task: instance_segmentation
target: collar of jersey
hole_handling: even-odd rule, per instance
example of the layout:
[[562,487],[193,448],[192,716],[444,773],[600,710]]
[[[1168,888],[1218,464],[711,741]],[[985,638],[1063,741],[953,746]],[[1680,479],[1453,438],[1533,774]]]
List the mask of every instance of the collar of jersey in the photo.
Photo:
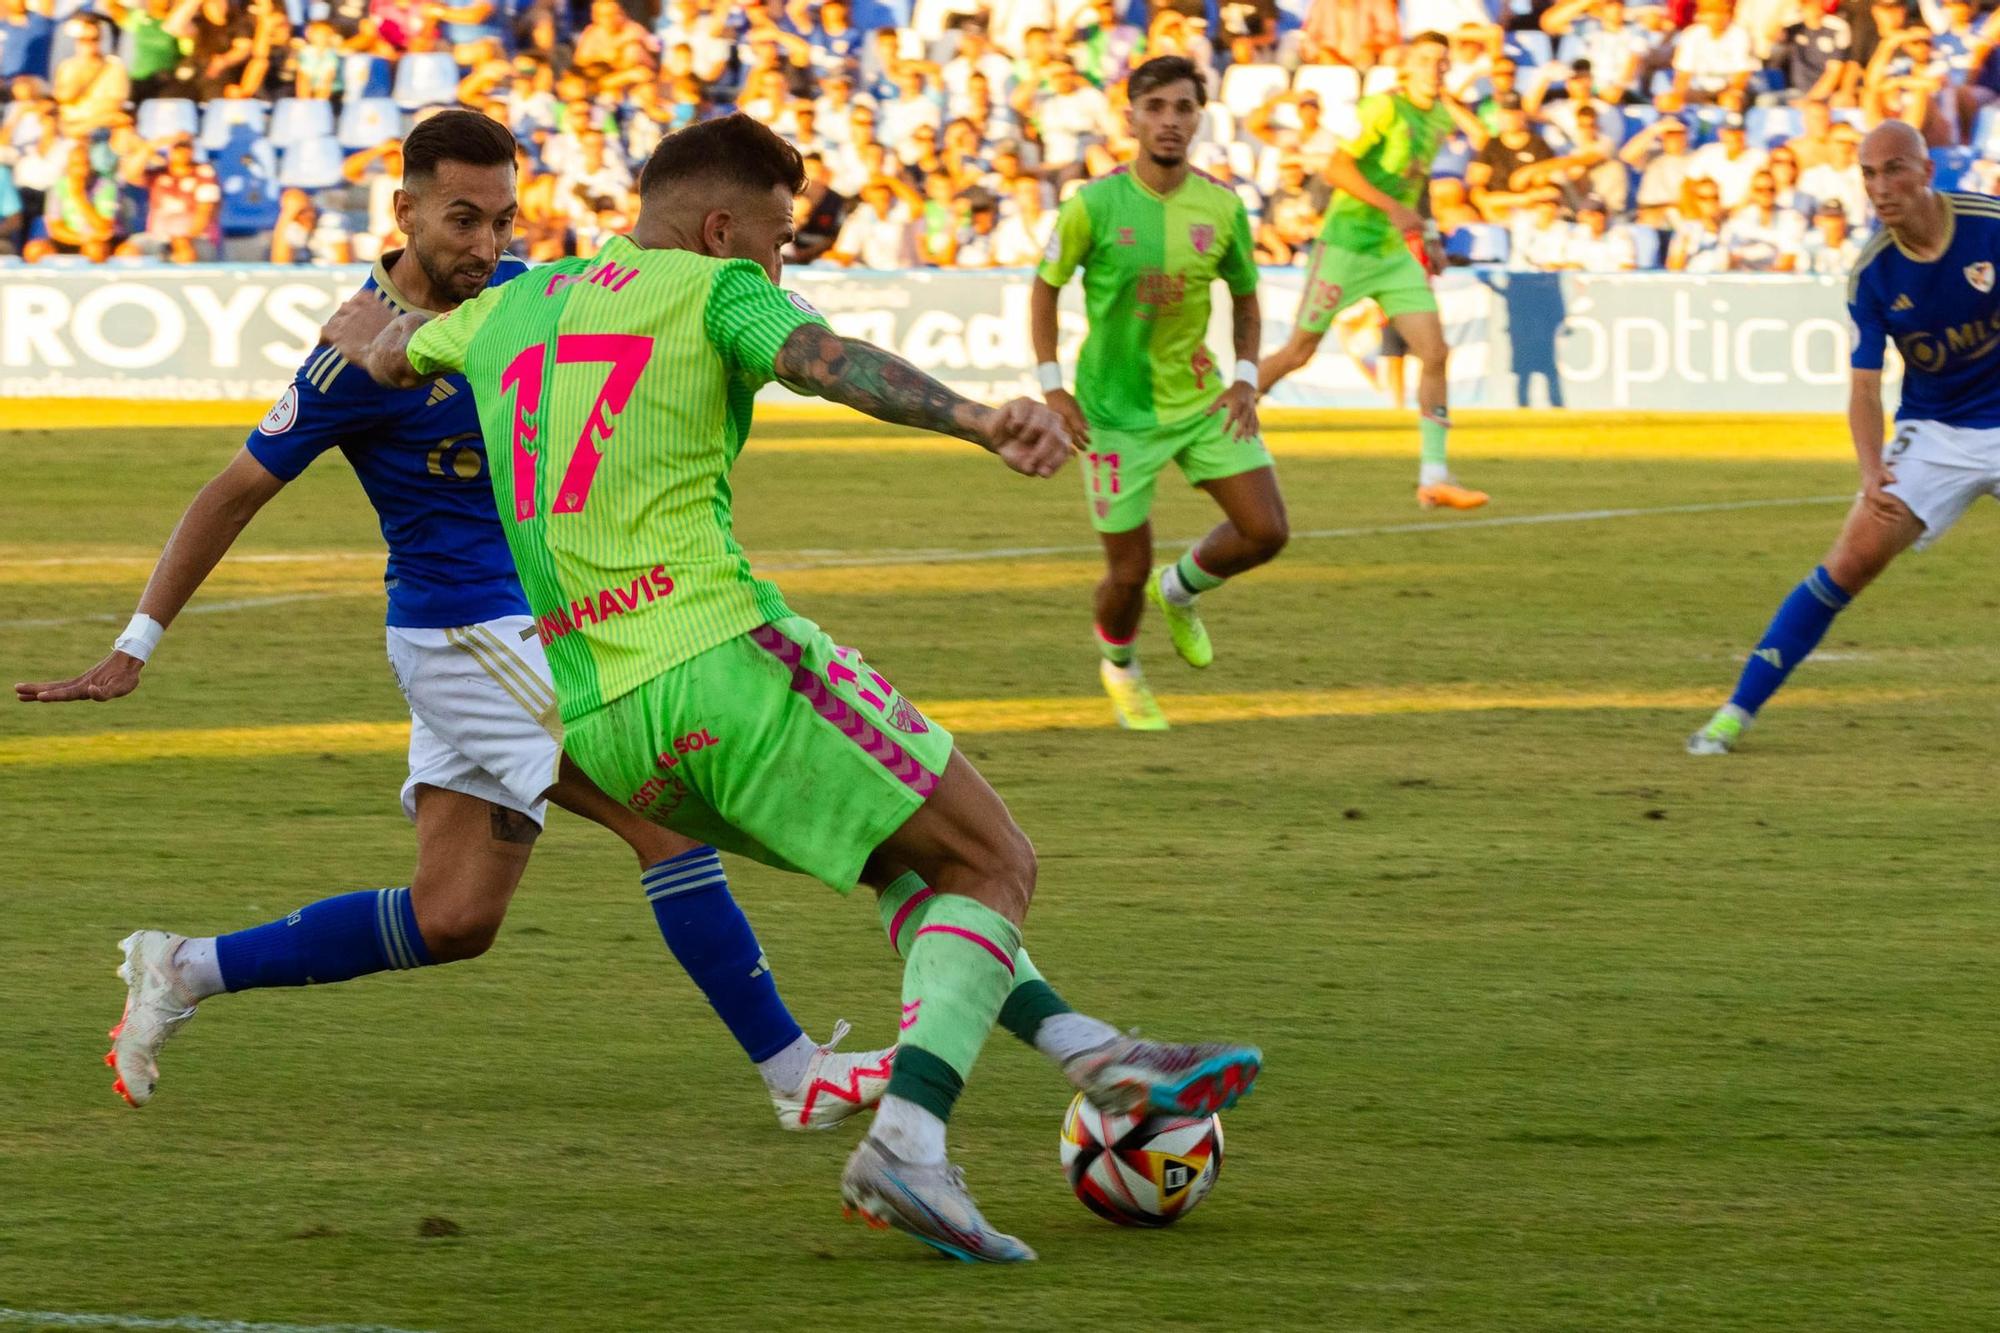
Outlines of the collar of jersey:
[[1197,175],[1191,166],[1180,184],[1170,194],[1162,194],[1154,190],[1141,179],[1135,167],[1127,169],[1126,174],[1131,182],[1147,197],[1164,202],[1180,194]]
[[1956,212],[1950,194],[1941,190],[1936,192],[1945,215],[1945,227],[1943,240],[1935,259],[1926,261],[1905,246],[1901,239],[1891,230],[1890,235],[1895,246],[1906,257],[1916,262],[1939,262],[1950,248],[1955,236]]
[[373,268],[372,276],[378,289],[389,304],[401,313],[413,313],[435,318],[440,313],[420,307],[410,300],[395,286],[390,276],[390,268],[394,260],[400,258],[402,250],[387,252],[377,259]]

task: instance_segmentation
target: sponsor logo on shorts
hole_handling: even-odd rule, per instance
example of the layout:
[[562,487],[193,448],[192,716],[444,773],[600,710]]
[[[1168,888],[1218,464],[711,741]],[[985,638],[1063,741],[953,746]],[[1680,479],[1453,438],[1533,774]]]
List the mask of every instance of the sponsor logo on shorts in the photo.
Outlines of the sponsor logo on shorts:
[[259,431],[268,436],[280,435],[289,431],[296,422],[298,413],[298,397],[296,385],[288,386],[260,423]]
[[679,778],[668,776],[648,779],[628,800],[628,807],[637,812],[644,812],[657,807],[661,815],[669,814],[685,801],[689,793],[686,783]]
[[634,611],[643,606],[665,598],[673,592],[675,584],[662,565],[656,565],[649,573],[636,578],[628,585],[604,588],[593,594],[537,616],[537,624],[542,644],[546,646],[587,624],[608,622],[613,617]]
[[721,742],[706,727],[674,739],[669,750],[656,755],[656,766],[664,772],[678,766],[682,758],[693,753],[718,746]]

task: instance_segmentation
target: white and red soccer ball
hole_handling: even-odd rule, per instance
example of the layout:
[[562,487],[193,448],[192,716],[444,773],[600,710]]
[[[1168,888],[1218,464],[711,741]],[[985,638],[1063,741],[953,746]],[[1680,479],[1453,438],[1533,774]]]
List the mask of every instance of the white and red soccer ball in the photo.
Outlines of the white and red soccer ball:
[[1120,1225],[1154,1228],[1168,1226],[1196,1207],[1214,1186],[1223,1161],[1223,1133],[1219,1118],[1113,1114],[1101,1111],[1079,1093],[1070,1106],[1063,1123],[1060,1148],[1063,1169],[1078,1198],[1097,1215]]

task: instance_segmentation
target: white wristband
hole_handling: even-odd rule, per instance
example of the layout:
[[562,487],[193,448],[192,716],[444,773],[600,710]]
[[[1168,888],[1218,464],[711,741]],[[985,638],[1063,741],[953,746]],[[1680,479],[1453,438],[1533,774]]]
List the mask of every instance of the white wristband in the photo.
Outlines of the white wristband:
[[141,611],[134,614],[127,626],[114,643],[114,648],[142,662],[146,662],[161,640],[165,627]]
[[1061,367],[1056,361],[1041,362],[1037,367],[1036,373],[1040,388],[1045,395],[1065,388]]
[[1234,382],[1248,384],[1255,389],[1259,383],[1259,367],[1257,361],[1246,359],[1237,361],[1234,378]]

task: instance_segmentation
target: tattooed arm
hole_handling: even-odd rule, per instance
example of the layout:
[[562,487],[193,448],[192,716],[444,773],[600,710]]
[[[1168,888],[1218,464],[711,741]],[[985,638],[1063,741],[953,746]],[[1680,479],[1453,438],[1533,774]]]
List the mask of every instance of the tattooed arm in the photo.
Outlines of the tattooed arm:
[[841,403],[885,422],[916,427],[962,438],[993,452],[1017,472],[1046,477],[1059,470],[1072,448],[1069,433],[1055,413],[1033,399],[1017,398],[997,409],[964,398],[902,359],[863,340],[842,337],[821,325],[805,324],[794,330],[773,362],[779,380],[796,391]]

